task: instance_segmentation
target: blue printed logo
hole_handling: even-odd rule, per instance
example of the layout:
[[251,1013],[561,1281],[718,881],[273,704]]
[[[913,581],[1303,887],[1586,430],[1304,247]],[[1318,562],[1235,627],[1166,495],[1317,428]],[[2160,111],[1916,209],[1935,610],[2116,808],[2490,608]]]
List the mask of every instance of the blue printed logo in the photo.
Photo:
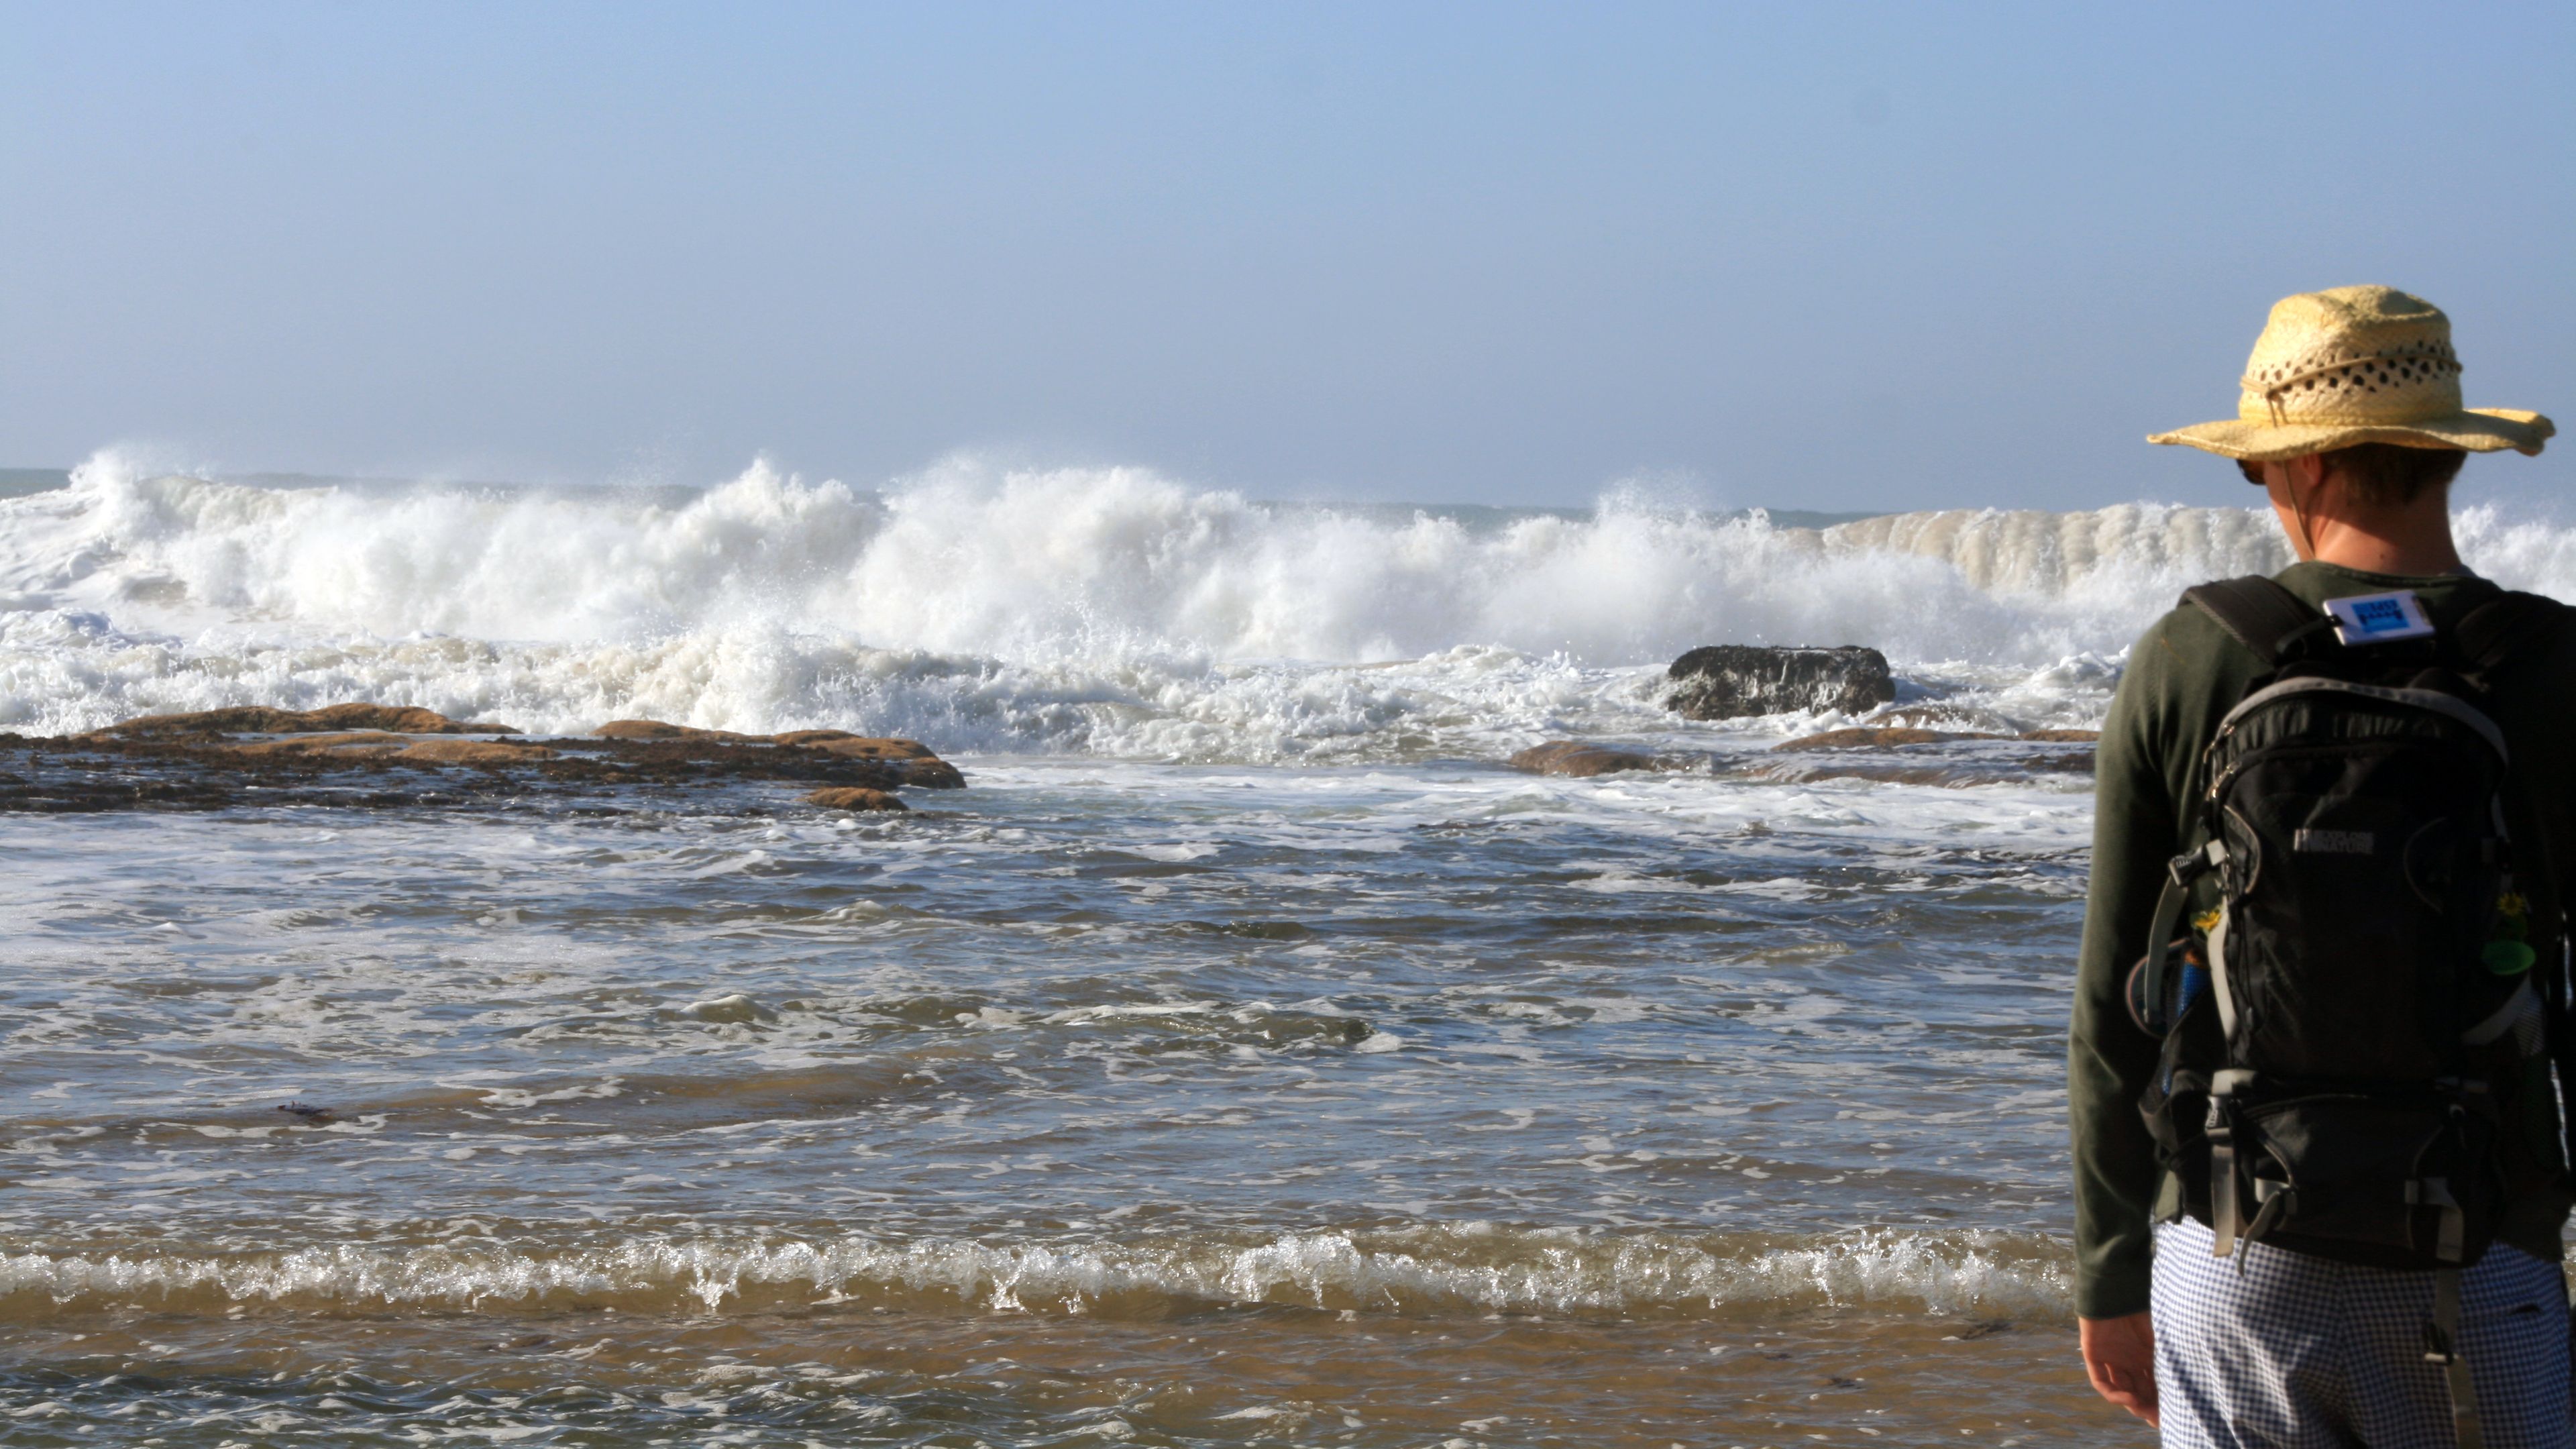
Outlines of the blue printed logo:
[[2416,595],[2411,590],[2329,600],[2325,603],[2343,643],[2351,645],[2426,637],[2436,632]]

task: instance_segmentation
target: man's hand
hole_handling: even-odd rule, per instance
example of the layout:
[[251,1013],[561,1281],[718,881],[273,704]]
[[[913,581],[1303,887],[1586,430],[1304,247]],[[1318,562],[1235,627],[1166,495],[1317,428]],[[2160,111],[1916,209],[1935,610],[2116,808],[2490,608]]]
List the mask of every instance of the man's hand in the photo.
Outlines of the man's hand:
[[2079,1319],[2079,1344],[2090,1382],[2103,1398],[2154,1426],[2158,1426],[2159,1418],[2154,1368],[2154,1336],[2149,1313],[2141,1312],[2113,1319]]

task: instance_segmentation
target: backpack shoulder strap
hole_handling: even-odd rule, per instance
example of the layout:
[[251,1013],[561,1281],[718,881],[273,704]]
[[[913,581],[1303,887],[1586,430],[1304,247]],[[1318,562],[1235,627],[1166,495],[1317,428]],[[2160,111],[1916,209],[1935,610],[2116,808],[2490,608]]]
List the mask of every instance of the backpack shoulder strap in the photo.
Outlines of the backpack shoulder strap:
[[2484,674],[2508,661],[2566,615],[2568,606],[2545,596],[2523,592],[2501,592],[2474,607],[2453,629],[2453,643],[2473,671]]
[[2181,601],[2203,609],[2231,636],[2254,653],[2266,667],[2276,666],[2288,652],[2331,627],[2330,617],[2273,580],[2258,574],[2201,584],[2186,590]]

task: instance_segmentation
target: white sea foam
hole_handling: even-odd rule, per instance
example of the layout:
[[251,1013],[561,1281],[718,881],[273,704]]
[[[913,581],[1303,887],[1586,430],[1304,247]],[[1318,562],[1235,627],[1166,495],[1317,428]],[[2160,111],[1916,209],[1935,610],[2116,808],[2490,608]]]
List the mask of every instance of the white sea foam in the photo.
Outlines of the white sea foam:
[[1295,1233],[1270,1238],[991,1243],[959,1238],[889,1241],[854,1235],[827,1239],[645,1237],[601,1248],[540,1251],[454,1246],[317,1248],[264,1254],[0,1255],[0,1315],[126,1308],[220,1312],[246,1305],[321,1311],[461,1311],[616,1303],[644,1309],[717,1311],[823,1298],[1014,1312],[1161,1314],[1175,1305],[1260,1302],[1395,1313],[1693,1314],[1822,1305],[1868,1305],[1896,1311],[2061,1316],[2069,1310],[2070,1266],[2061,1242],[2029,1234],[1863,1231],[1804,1241],[1736,1235],[1603,1235],[1465,1224],[1405,1231]]
[[[2112,660],[2187,581],[2282,563],[2276,528],[2255,511],[2132,504],[2081,513],[1958,511],[1874,519],[1818,531],[1670,510],[1613,495],[1582,517],[1265,505],[1133,469],[1005,469],[961,459],[881,492],[783,475],[765,463],[697,494],[401,486],[273,488],[150,471],[106,452],[76,470],[71,487],[0,502],[0,727],[59,733],[156,710],[373,698],[563,731],[637,714],[726,728],[847,727],[931,736],[950,748],[1241,759],[1438,749],[1464,731],[1641,730],[1670,725],[1655,703],[1654,667],[1703,642],[1874,643],[1920,680],[2024,693],[2024,714],[2097,711]],[[2512,584],[2576,592],[2576,532],[2471,509],[2460,520],[2474,562]]]

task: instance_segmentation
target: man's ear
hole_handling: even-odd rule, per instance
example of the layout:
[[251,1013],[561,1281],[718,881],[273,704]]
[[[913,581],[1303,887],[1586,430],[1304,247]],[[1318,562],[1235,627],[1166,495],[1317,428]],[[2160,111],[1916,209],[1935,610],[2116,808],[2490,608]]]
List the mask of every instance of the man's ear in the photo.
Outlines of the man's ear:
[[2312,497],[2335,474],[2327,458],[2322,454],[2308,454],[2286,460],[2285,464],[2301,496]]

